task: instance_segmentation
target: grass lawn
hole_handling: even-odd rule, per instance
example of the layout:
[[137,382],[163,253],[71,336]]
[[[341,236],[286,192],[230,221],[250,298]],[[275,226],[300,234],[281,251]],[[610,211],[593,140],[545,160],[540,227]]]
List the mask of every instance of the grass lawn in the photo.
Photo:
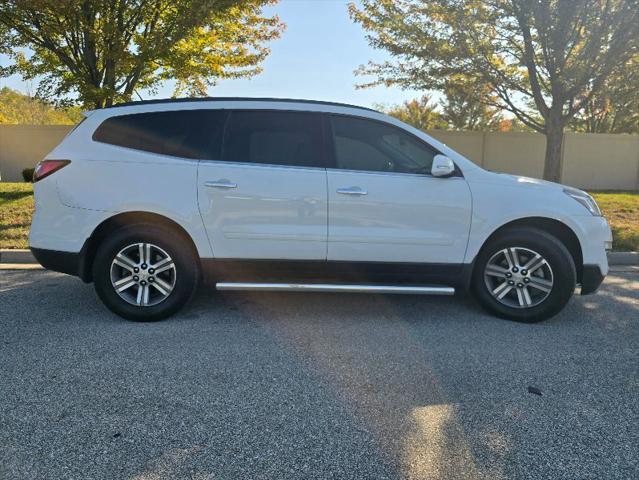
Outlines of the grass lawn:
[[33,191],[31,183],[3,183],[0,183],[0,248],[28,248],[28,235],[31,221],[31,217],[34,209]]
[[617,251],[639,251],[639,192],[591,192],[609,222],[613,232],[613,249]]
[[[32,212],[34,207],[31,184],[23,183],[0,183],[0,248],[28,248],[28,235]],[[621,251],[639,251],[639,192],[594,192],[593,195],[609,221],[613,230],[614,244],[614,250]]]

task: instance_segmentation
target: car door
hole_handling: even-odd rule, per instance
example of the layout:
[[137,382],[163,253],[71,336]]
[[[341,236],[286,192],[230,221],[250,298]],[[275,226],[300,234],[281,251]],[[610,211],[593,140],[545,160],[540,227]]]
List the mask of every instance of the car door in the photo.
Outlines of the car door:
[[321,115],[308,112],[266,110],[235,110],[228,114],[221,153],[218,160],[200,162],[198,176],[199,208],[216,258],[255,259],[326,259],[327,223],[327,190]]
[[430,175],[432,160],[437,151],[420,139],[399,127],[380,121],[343,115],[329,115],[329,121],[334,152],[335,167],[328,170],[329,224],[327,260],[369,262],[454,263],[459,265],[463,262],[471,220],[471,194],[465,179],[460,175],[444,178],[436,178]]

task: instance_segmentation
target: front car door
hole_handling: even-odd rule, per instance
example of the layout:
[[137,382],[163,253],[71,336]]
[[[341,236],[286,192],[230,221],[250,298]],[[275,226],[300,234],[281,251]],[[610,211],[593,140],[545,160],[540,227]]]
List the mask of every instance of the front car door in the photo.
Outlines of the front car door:
[[335,168],[328,169],[329,227],[327,260],[357,262],[401,262],[431,264],[461,264],[464,258],[471,220],[471,194],[465,179],[460,174],[449,178],[436,178],[429,175],[433,156],[439,153],[423,141],[399,127],[375,120],[343,115],[328,115],[334,151]]
[[219,159],[200,162],[198,178],[199,208],[216,258],[239,259],[294,259],[325,260],[327,235],[327,192],[321,117],[318,113],[269,110],[235,110],[230,112],[226,124],[222,149]]

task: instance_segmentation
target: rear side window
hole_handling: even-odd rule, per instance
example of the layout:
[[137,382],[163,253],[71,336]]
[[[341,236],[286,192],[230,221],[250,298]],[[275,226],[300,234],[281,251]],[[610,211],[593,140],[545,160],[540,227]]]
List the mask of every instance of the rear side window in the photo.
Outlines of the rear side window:
[[438,152],[408,133],[397,127],[380,122],[353,117],[337,115],[331,115],[331,121],[337,166],[340,169],[382,172],[429,174],[431,169],[433,158]]
[[105,120],[93,134],[93,140],[101,142],[148,152],[192,159],[212,159],[219,158],[221,140],[224,124],[225,112],[221,110],[182,110],[178,111],[153,112],[116,116]]
[[231,113],[227,124],[223,150],[223,160],[235,162],[308,167],[323,167],[322,154],[322,132],[321,115],[304,112],[264,111],[246,111],[238,110]]

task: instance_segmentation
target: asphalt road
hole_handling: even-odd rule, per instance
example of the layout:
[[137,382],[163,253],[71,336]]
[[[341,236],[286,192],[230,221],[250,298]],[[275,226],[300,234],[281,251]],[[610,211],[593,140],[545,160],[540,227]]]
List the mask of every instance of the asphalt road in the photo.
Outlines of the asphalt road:
[[[222,294],[204,290],[186,310],[171,320],[154,324],[131,324],[105,311],[90,286],[70,277],[46,272],[0,270],[0,478],[265,479],[493,478],[498,479],[635,478],[639,477],[639,273],[614,273],[597,296],[576,297],[562,314],[542,324],[524,325],[491,318],[467,298],[330,294]],[[538,388],[541,394],[529,393],[528,387]]]

